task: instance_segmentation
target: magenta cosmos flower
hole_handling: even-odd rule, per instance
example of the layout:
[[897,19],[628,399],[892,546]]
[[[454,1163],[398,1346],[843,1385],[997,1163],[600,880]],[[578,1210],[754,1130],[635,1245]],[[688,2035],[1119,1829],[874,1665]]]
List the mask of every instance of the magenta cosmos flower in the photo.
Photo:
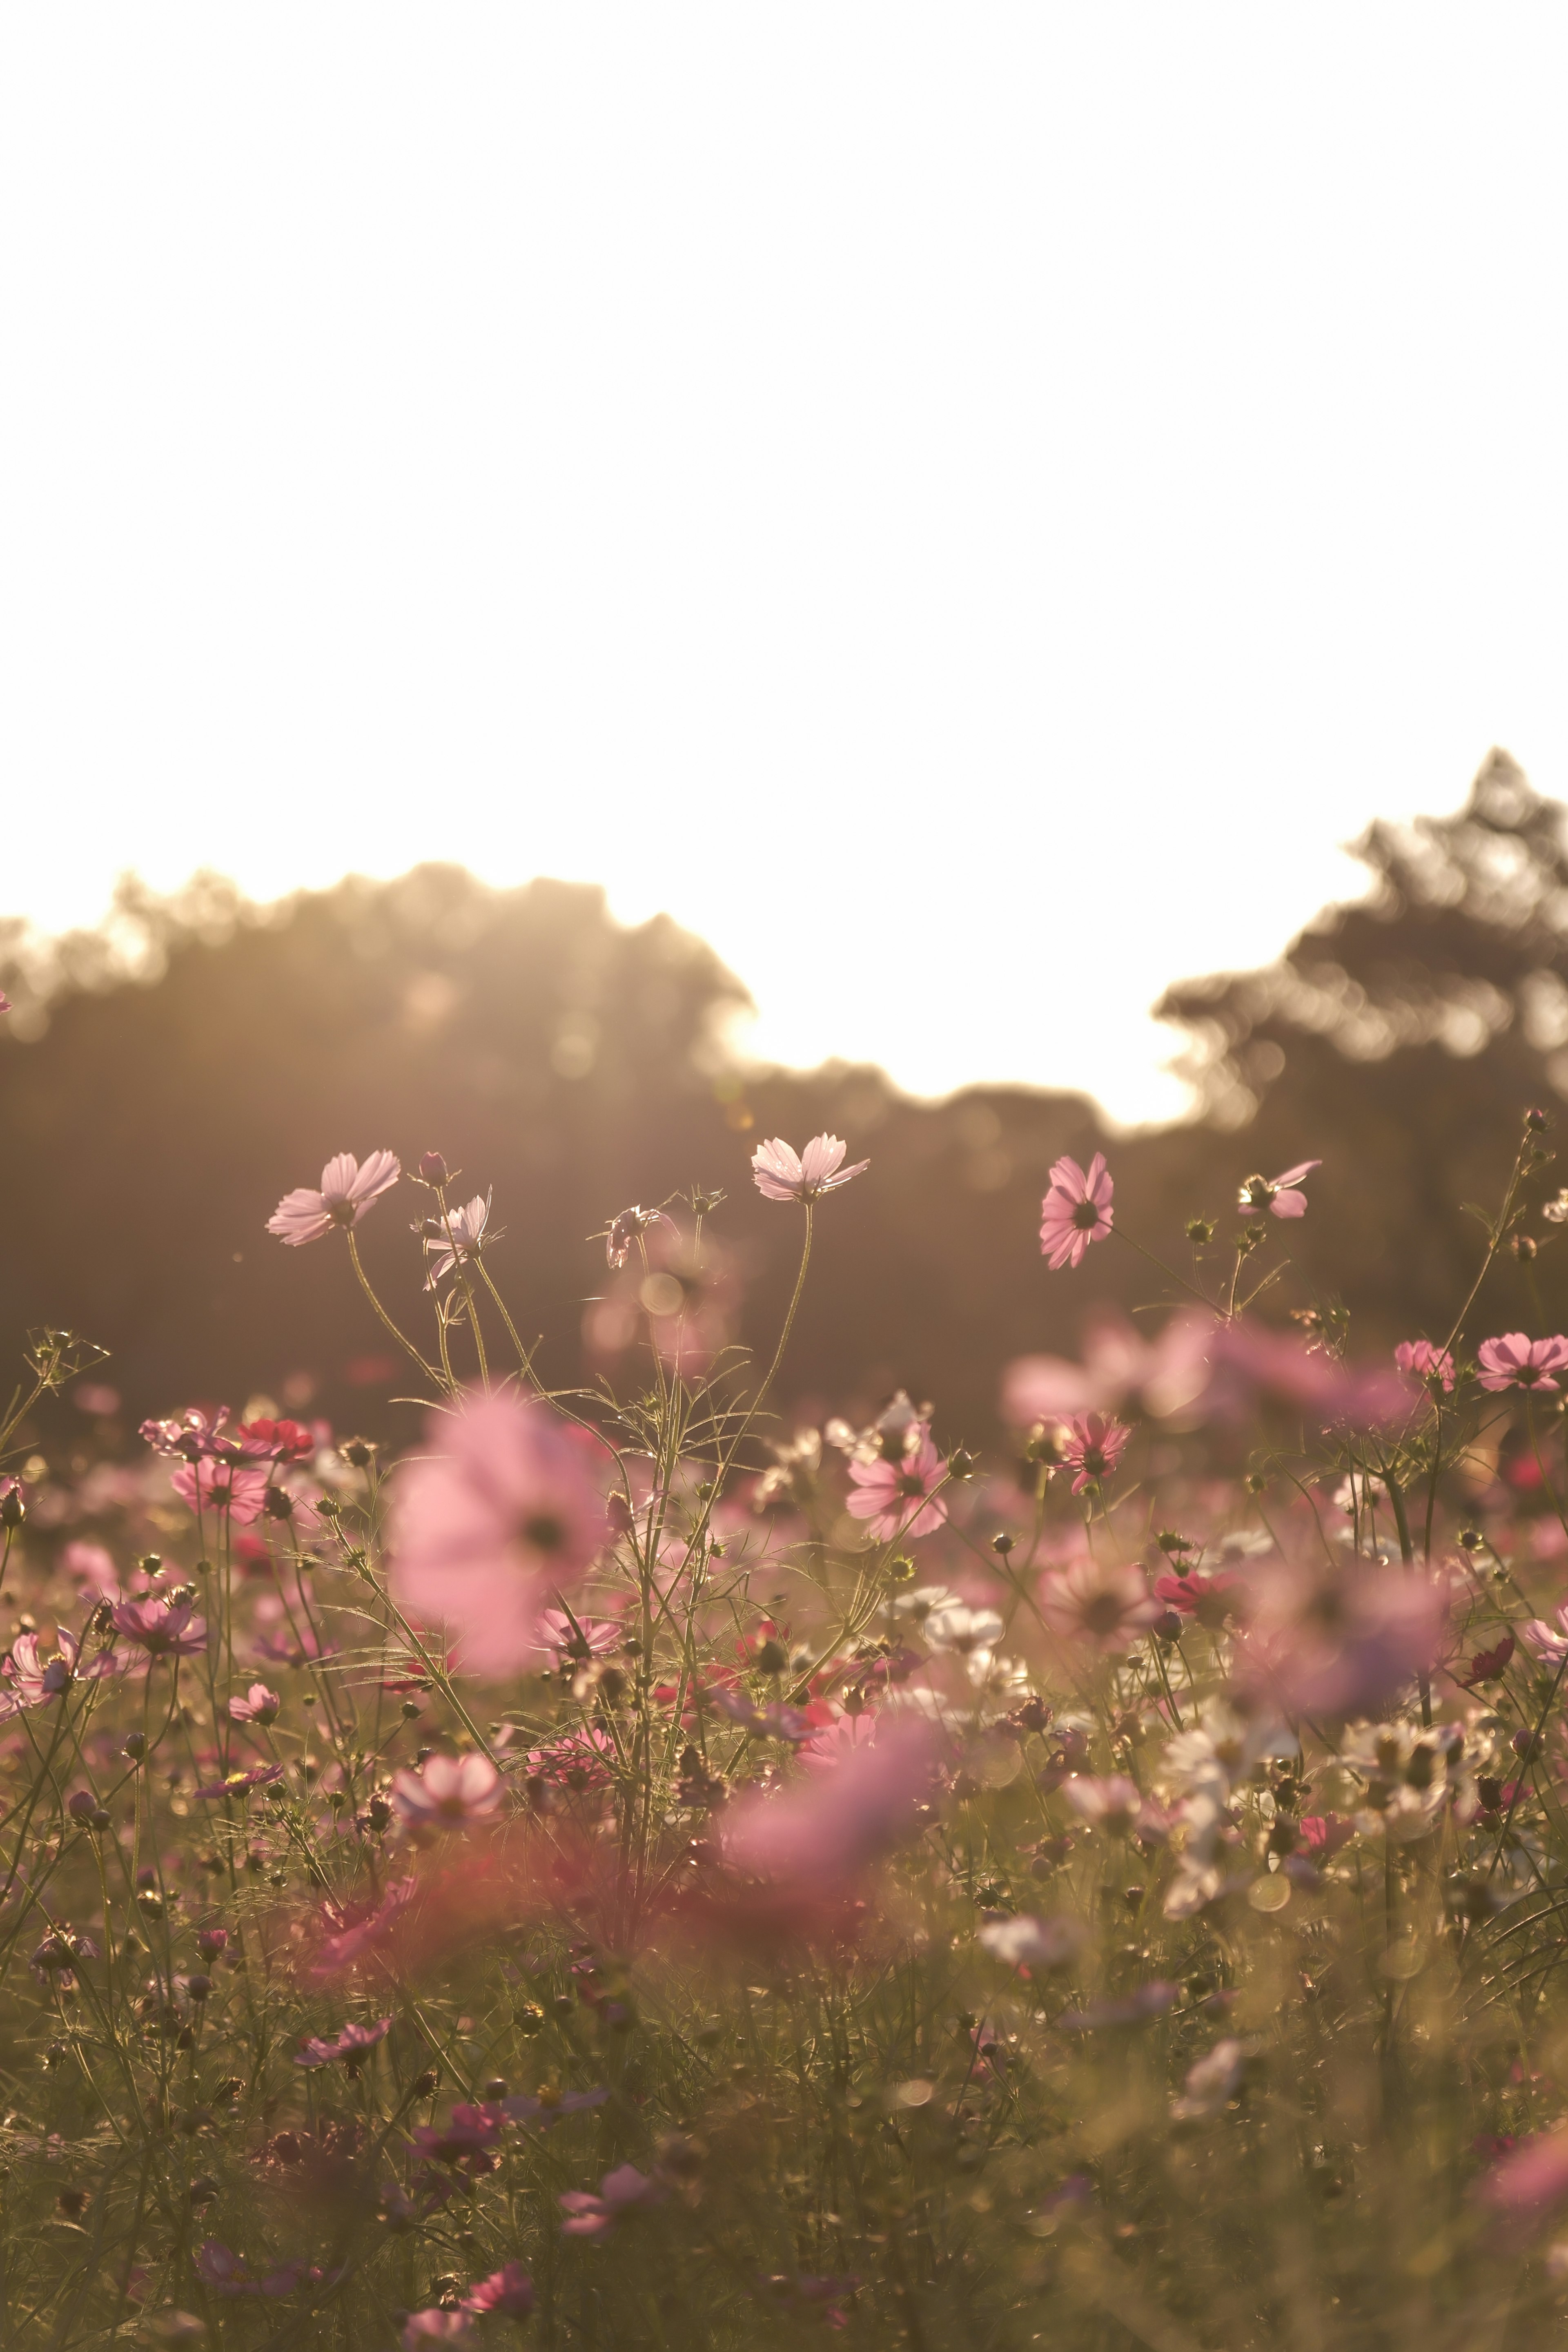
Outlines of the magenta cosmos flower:
[[1110,1234],[1113,1224],[1113,1186],[1103,1155],[1096,1152],[1086,1173],[1071,1157],[1064,1156],[1056,1161],[1050,1171],[1050,1189],[1042,1201],[1041,1249],[1053,1270],[1079,1265],[1090,1244]]
[[337,1154],[323,1169],[319,1191],[300,1187],[283,1198],[266,1229],[288,1244],[296,1247],[322,1237],[337,1227],[352,1228],[371,1204],[400,1179],[401,1164],[392,1151],[382,1150],[372,1152],[362,1165],[349,1153]]
[[426,1624],[444,1626],[463,1669],[492,1676],[510,1675],[541,1660],[546,1643],[541,1616],[564,1587],[578,1581],[604,1545],[607,1533],[607,1509],[580,1447],[556,1416],[538,1402],[507,1393],[466,1397],[455,1411],[434,1417],[429,1431],[432,1452],[399,1472],[393,1532],[393,1582],[399,1604]]
[[812,1202],[830,1192],[841,1188],[869,1167],[869,1159],[844,1169],[841,1165],[847,1147],[841,1139],[825,1133],[811,1139],[800,1155],[783,1139],[775,1138],[759,1145],[753,1156],[754,1180],[758,1190],[769,1200]]
[[1448,1350],[1439,1349],[1429,1340],[1424,1339],[1398,1343],[1394,1349],[1396,1364],[1400,1371],[1413,1378],[1437,1381],[1445,1392],[1453,1391],[1455,1377],[1453,1357]]
[[1554,1392],[1560,1384],[1554,1376],[1568,1367],[1568,1338],[1558,1335],[1531,1341],[1524,1333],[1515,1332],[1483,1340],[1478,1351],[1479,1385],[1490,1391],[1498,1391],[1512,1388]]
[[1113,1474],[1132,1433],[1129,1426],[1097,1412],[1075,1417],[1068,1423],[1068,1436],[1061,1452],[1064,1465],[1074,1471],[1072,1492],[1079,1495]]
[[144,1650],[151,1659],[195,1655],[205,1653],[207,1632],[205,1618],[193,1613],[193,1601],[172,1601],[154,1595],[146,1599],[123,1601],[112,1611],[112,1622],[117,1631]]
[[1306,1176],[1322,1164],[1321,1159],[1297,1164],[1270,1181],[1256,1174],[1249,1177],[1240,1187],[1239,1197],[1239,1213],[1246,1215],[1265,1212],[1280,1218],[1295,1219],[1305,1215],[1308,1202],[1298,1189]]
[[846,1500],[849,1514],[867,1523],[868,1531],[877,1541],[925,1536],[942,1524],[947,1514],[936,1491],[947,1476],[948,1463],[939,1456],[927,1431],[919,1423],[917,1443],[895,1460],[852,1461],[848,1471],[852,1488]]
[[409,1826],[428,1829],[463,1826],[488,1819],[496,1813],[501,1800],[500,1777],[494,1764],[482,1755],[471,1754],[457,1758],[435,1755],[429,1758],[421,1772],[399,1769],[392,1783],[391,1802],[401,1819]]
[[68,1629],[60,1628],[57,1634],[57,1654],[47,1658],[37,1633],[19,1633],[0,1670],[0,1720],[43,1705],[62,1695],[75,1680],[98,1679],[120,1671],[121,1664],[109,1652],[101,1652],[85,1665],[80,1663],[80,1643]]

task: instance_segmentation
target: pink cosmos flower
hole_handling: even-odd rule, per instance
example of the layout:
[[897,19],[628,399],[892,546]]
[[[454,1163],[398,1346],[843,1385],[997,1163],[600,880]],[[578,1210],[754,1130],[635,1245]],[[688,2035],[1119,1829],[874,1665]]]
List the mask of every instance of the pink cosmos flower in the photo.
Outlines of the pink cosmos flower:
[[938,1455],[924,1423],[915,1423],[919,1440],[897,1460],[852,1461],[848,1469],[852,1488],[845,1506],[852,1516],[867,1522],[869,1533],[879,1541],[927,1535],[945,1521],[947,1510],[936,1493],[947,1476],[948,1463]]
[[302,2068],[312,2069],[339,2061],[347,2062],[350,2072],[355,2072],[368,2053],[388,2034],[394,2021],[390,2015],[367,2027],[349,2021],[333,2039],[311,2037],[305,2041],[292,2062]]
[[495,2314],[519,2320],[529,2315],[533,2308],[534,2295],[531,2279],[519,2262],[512,2262],[486,2278],[472,2284],[461,2302],[463,2310],[478,2315]]
[[207,1629],[205,1619],[193,1613],[193,1601],[172,1601],[156,1595],[146,1599],[123,1601],[111,1612],[114,1628],[145,1651],[150,1660],[203,1654],[206,1649]]
[[1568,1657],[1568,1603],[1556,1612],[1557,1630],[1541,1619],[1530,1621],[1520,1627],[1521,1637],[1531,1653],[1542,1664],[1553,1669],[1559,1668]]
[[1437,1348],[1430,1340],[1423,1339],[1397,1343],[1394,1351],[1396,1364],[1400,1371],[1413,1378],[1437,1381],[1446,1393],[1453,1391],[1455,1376],[1453,1359],[1449,1351]]
[[434,1290],[454,1272],[458,1264],[477,1257],[487,1237],[486,1227],[493,1197],[490,1193],[474,1197],[465,1206],[447,1211],[444,1219],[431,1219],[423,1246],[429,1262],[424,1288]]
[[402,1769],[392,1779],[391,1804],[406,1824],[425,1829],[462,1827],[492,1818],[500,1805],[502,1790],[499,1773],[487,1758],[474,1752],[458,1758],[431,1755],[420,1773]]
[[563,1660],[580,1662],[612,1654],[625,1645],[627,1628],[620,1620],[595,1619],[575,1612],[575,1625],[564,1610],[546,1610],[539,1622],[540,1638]]
[[545,1405],[510,1393],[468,1396],[455,1411],[434,1417],[428,1432],[433,1451],[398,1473],[392,1579],[400,1606],[427,1624],[444,1624],[455,1640],[461,1666],[489,1676],[511,1675],[540,1660],[542,1612],[561,1589],[579,1580],[604,1545],[608,1530],[606,1505],[589,1471],[583,1452]]
[[350,1153],[337,1154],[323,1169],[319,1192],[301,1187],[283,1198],[266,1229],[293,1247],[324,1237],[336,1227],[352,1228],[373,1202],[399,1181],[401,1165],[393,1152],[382,1150],[372,1152],[361,1166]]
[[1561,1335],[1532,1340],[1521,1331],[1486,1339],[1478,1349],[1479,1384],[1486,1390],[1496,1392],[1511,1388],[1555,1392],[1560,1383],[1554,1376],[1568,1367],[1568,1339]]
[[813,1772],[832,1773],[852,1755],[873,1745],[879,1718],[876,1712],[867,1707],[857,1715],[845,1714],[815,1729],[798,1750],[798,1761]]
[[63,1627],[57,1632],[57,1654],[47,1659],[37,1633],[19,1633],[0,1669],[0,1720],[43,1705],[62,1695],[75,1680],[95,1680],[120,1671],[121,1663],[110,1653],[100,1653],[82,1667],[79,1641]]
[[1041,1251],[1053,1270],[1079,1265],[1091,1244],[1103,1238],[1113,1227],[1113,1186],[1103,1155],[1096,1152],[1086,1173],[1070,1155],[1057,1160],[1050,1172],[1050,1188],[1043,1200],[1040,1235]]
[[230,1697],[228,1710],[232,1720],[268,1725],[277,1717],[281,1704],[279,1695],[272,1691],[264,1683],[256,1682],[251,1685],[246,1696]]
[[1475,2198],[1504,2219],[1523,2226],[1568,2198],[1568,2127],[1529,2138],[1513,2147],[1475,2186]]
[[1067,1639],[1084,1642],[1103,1654],[1122,1654],[1131,1648],[1161,1612],[1159,1602],[1150,1594],[1141,1570],[1130,1565],[1104,1565],[1085,1555],[1062,1570],[1050,1572],[1041,1580],[1039,1598],[1042,1618],[1051,1630]]
[[269,1483],[269,1470],[258,1465],[204,1457],[194,1463],[184,1463],[173,1472],[171,1483],[175,1493],[194,1511],[226,1510],[233,1525],[249,1525],[262,1514]]
[[1156,1577],[1154,1590],[1157,1597],[1180,1616],[1190,1616],[1207,1630],[1219,1630],[1240,1613],[1244,1606],[1246,1589],[1243,1580],[1232,1571],[1223,1570],[1210,1573],[1193,1570],[1179,1573],[1168,1572]]
[[1073,1418],[1068,1424],[1068,1441],[1062,1448],[1063,1463],[1075,1471],[1071,1492],[1081,1494],[1113,1474],[1132,1433],[1130,1427],[1096,1412]]
[[592,1792],[609,1787],[613,1780],[614,1742],[600,1725],[591,1724],[568,1731],[539,1749],[528,1752],[527,1759],[531,1775],[577,1793]]
[[1248,1178],[1239,1189],[1239,1204],[1241,1214],[1249,1215],[1264,1211],[1279,1218],[1296,1219],[1306,1214],[1307,1202],[1298,1188],[1309,1173],[1322,1164],[1320,1159],[1297,1164],[1270,1181],[1255,1174]]
[[591,2239],[607,2237],[618,2220],[636,2210],[662,2202],[666,2193],[660,2184],[643,2175],[629,2162],[602,2177],[598,2196],[584,2192],[565,2192],[557,2200],[567,2218],[562,2222],[562,2234]]
[[824,1133],[811,1139],[801,1155],[779,1137],[760,1144],[753,1155],[754,1183],[768,1200],[810,1202],[842,1186],[869,1167],[869,1159],[844,1169],[841,1166],[847,1146],[840,1139]]
[[934,1742],[928,1727],[915,1720],[890,1727],[883,1720],[874,1744],[853,1750],[834,1769],[820,1769],[809,1783],[795,1783],[776,1793],[741,1796],[725,1811],[722,1838],[726,1861],[743,1871],[784,1884],[820,1890],[848,1880],[893,1844],[902,1831],[915,1822],[915,1803],[931,1783]]

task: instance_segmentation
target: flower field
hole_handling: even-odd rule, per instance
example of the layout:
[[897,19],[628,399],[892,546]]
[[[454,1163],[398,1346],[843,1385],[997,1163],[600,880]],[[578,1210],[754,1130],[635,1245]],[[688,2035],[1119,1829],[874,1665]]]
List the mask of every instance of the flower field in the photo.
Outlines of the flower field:
[[[551,1391],[492,1271],[497,1203],[462,1194],[441,1156],[339,1155],[271,1219],[280,1287],[341,1250],[359,1281],[364,1336],[397,1352],[424,1433],[402,1455],[256,1396],[240,1411],[181,1400],[132,1432],[96,1349],[68,1331],[32,1333],[0,1432],[6,1654],[0,1673],[1,2342],[51,2352],[123,2342],[382,2351],[444,2343],[695,2352],[830,2343],[953,2352],[1534,2347],[1568,2326],[1567,1357],[1554,1256],[1568,1216],[1542,1113],[1505,1137],[1452,1323],[1372,1356],[1312,1246],[1312,1195],[1355,1174],[1304,1161],[1149,1234],[1118,1221],[1113,1168],[1058,1160],[1019,1282],[1079,1288],[1082,1355],[998,1363],[1004,1443],[946,1425],[941,1400],[898,1395],[791,1413],[789,1335],[836,1192],[878,1181],[835,1137],[759,1145],[748,1173],[800,1253],[783,1325],[749,1354],[734,1344],[744,1276],[716,1188],[619,1212],[582,1254],[599,1381]],[[413,1198],[416,1221],[402,1291],[372,1287],[356,1234]],[[1095,1310],[1095,1266],[1129,1249],[1143,1257],[1148,1305],[1132,1320]]]

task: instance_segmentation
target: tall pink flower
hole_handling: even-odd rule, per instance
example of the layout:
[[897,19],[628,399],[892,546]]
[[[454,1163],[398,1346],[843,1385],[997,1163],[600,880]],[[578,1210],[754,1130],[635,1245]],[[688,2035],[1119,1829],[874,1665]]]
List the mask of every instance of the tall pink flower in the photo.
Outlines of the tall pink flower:
[[146,1652],[150,1659],[203,1654],[206,1648],[207,1621],[193,1612],[193,1601],[172,1601],[156,1595],[120,1603],[111,1613],[115,1629]]
[[1062,1449],[1063,1464],[1073,1470],[1072,1493],[1081,1494],[1113,1474],[1132,1433],[1128,1426],[1096,1412],[1074,1417],[1068,1424],[1068,1438]]
[[921,1432],[916,1444],[895,1460],[852,1461],[848,1471],[852,1486],[846,1507],[851,1515],[868,1523],[868,1532],[878,1540],[892,1540],[899,1537],[919,1537],[930,1533],[946,1518],[946,1507],[936,1492],[947,1476],[948,1464],[938,1454],[924,1424],[915,1424]]
[[1079,1265],[1090,1244],[1108,1235],[1113,1226],[1113,1185],[1103,1155],[1096,1152],[1086,1173],[1075,1160],[1066,1155],[1057,1160],[1050,1171],[1050,1189],[1043,1199],[1040,1234],[1041,1250],[1053,1270]]
[[1239,1189],[1239,1206],[1243,1216],[1265,1212],[1281,1219],[1298,1219],[1306,1213],[1307,1202],[1298,1188],[1308,1174],[1322,1164],[1320,1159],[1297,1164],[1271,1180],[1255,1174],[1248,1178]]
[[399,1603],[426,1624],[445,1626],[462,1668],[494,1677],[515,1673],[539,1660],[547,1643],[542,1612],[588,1569],[607,1538],[607,1509],[578,1444],[546,1406],[511,1393],[467,1396],[453,1412],[434,1416],[428,1431],[432,1452],[399,1472],[393,1530],[393,1583]]
[[869,1159],[844,1169],[841,1165],[847,1147],[840,1139],[824,1133],[810,1140],[801,1155],[779,1137],[760,1144],[753,1155],[754,1182],[767,1199],[810,1202],[847,1183],[869,1166]]
[[425,1829],[465,1826],[493,1817],[502,1800],[499,1774],[488,1759],[476,1753],[456,1758],[433,1754],[420,1773],[402,1769],[394,1775],[391,1794],[392,1807],[406,1825]]
[[323,1168],[319,1191],[300,1187],[284,1197],[266,1228],[289,1245],[299,1246],[326,1235],[336,1227],[350,1228],[356,1224],[371,1204],[398,1181],[402,1168],[394,1153],[382,1149],[371,1153],[361,1166],[351,1154],[340,1153]]
[[1521,1331],[1486,1339],[1478,1349],[1479,1385],[1493,1392],[1513,1388],[1555,1392],[1560,1383],[1554,1376],[1568,1367],[1568,1339],[1561,1335],[1532,1340]]
[[195,1512],[226,1510],[232,1525],[251,1525],[263,1512],[270,1476],[267,1467],[251,1461],[204,1458],[194,1462],[184,1462],[172,1475],[172,1490]]
[[350,2021],[333,2038],[308,2037],[294,2055],[294,2064],[311,2070],[341,2060],[350,2073],[357,2072],[370,2053],[392,2030],[394,2019],[389,2014],[368,2027]]
[[1400,1371],[1413,1378],[1437,1381],[1446,1393],[1453,1391],[1456,1373],[1452,1356],[1449,1350],[1439,1349],[1427,1339],[1398,1343],[1394,1351],[1396,1364]]
[[841,1763],[772,1794],[743,1795],[726,1810],[723,1823],[724,1857],[732,1866],[792,1888],[820,1893],[843,1884],[889,1848],[904,1828],[915,1826],[915,1804],[931,1784],[934,1761],[933,1736],[927,1725],[915,1719],[891,1726],[883,1718],[874,1743],[848,1751]]

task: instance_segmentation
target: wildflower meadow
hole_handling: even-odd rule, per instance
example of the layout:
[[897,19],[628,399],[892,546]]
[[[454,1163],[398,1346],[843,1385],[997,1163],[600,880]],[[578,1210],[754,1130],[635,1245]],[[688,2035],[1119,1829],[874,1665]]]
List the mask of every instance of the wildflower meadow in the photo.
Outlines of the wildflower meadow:
[[[1450,1324],[1373,1352],[1312,1245],[1314,1197],[1355,1187],[1354,1168],[1301,1162],[1154,1233],[1118,1219],[1113,1165],[1058,1160],[1019,1282],[1081,1293],[1082,1352],[998,1362],[998,1421],[973,1431],[910,1393],[791,1410],[790,1338],[821,1222],[879,1172],[834,1137],[768,1141],[658,1206],[585,1209],[580,1279],[594,1379],[552,1389],[497,1276],[504,1206],[426,1154],[339,1154],[271,1218],[274,1283],[305,1292],[337,1252],[363,1343],[394,1349],[423,1434],[401,1453],[255,1395],[240,1411],[181,1396],[133,1431],[91,1339],[56,1329],[15,1335],[23,1368],[0,1426],[6,1652],[0,1672],[0,2342],[51,2352],[118,2342],[389,2352],[445,2343],[697,2352],[833,2343],[931,2352],[1232,2352],[1534,2347],[1568,2328],[1568,1560],[1564,1224],[1548,1118],[1531,1109],[1505,1135]],[[726,1244],[724,1191],[753,1180],[799,1258],[781,1327],[741,1348],[745,1258]],[[401,1213],[413,1225],[402,1286],[371,1285],[358,1228]],[[1095,1307],[1095,1270],[1131,1250],[1145,1286],[1134,1318]]]

